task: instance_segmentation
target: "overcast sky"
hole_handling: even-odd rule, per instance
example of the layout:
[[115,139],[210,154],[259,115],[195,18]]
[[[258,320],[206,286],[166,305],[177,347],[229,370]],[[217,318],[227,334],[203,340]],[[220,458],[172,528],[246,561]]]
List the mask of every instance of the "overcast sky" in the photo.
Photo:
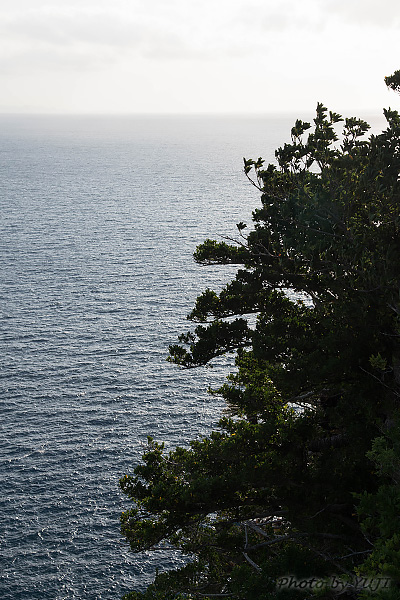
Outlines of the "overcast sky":
[[314,110],[318,99],[334,110],[358,109],[379,112],[383,106],[400,107],[400,98],[386,89],[382,78],[400,68],[400,0],[195,0],[0,0],[0,112],[82,113],[266,113],[281,111]]

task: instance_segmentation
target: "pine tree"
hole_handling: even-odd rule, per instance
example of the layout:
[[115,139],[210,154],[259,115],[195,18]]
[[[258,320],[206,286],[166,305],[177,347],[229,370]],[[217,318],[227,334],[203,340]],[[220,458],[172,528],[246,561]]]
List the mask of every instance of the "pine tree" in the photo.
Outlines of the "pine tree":
[[[354,583],[354,576],[390,576],[394,582],[389,590],[377,590],[382,598],[396,597],[400,558],[399,510],[400,506],[400,432],[398,409],[400,394],[400,117],[396,111],[384,110],[388,129],[367,139],[368,124],[359,118],[343,118],[318,104],[313,126],[298,119],[291,131],[291,142],[276,150],[276,164],[265,166],[262,159],[244,161],[245,174],[261,193],[261,206],[254,211],[252,226],[239,222],[237,240],[226,243],[207,240],[196,250],[195,259],[199,264],[239,264],[235,278],[218,294],[208,289],[199,296],[189,319],[198,324],[170,348],[170,360],[188,368],[208,363],[217,356],[235,350],[237,370],[219,390],[231,410],[210,436],[168,453],[151,438],[142,463],[119,483],[135,506],[122,514],[122,531],[135,553],[150,550],[165,540],[192,558],[184,568],[160,574],[145,593],[133,592],[125,597],[134,600],[219,597],[246,600],[298,597],[324,593],[323,597],[362,598],[368,591]],[[347,587],[303,588],[282,586],[282,576],[297,581],[348,581]],[[395,74],[387,82],[392,88],[397,80]]]

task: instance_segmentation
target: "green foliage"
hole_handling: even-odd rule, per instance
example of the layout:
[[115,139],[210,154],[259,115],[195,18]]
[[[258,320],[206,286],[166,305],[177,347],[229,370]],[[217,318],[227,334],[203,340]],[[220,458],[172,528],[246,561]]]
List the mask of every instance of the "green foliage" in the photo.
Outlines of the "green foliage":
[[385,82],[388,87],[393,90],[397,92],[400,92],[400,70],[397,70],[390,76],[385,77]]
[[386,575],[396,582],[400,584],[400,428],[398,415],[393,415],[393,422],[383,435],[376,438],[373,442],[371,451],[367,452],[367,457],[373,461],[375,468],[381,479],[381,484],[375,492],[371,493],[364,492],[359,497],[358,513],[362,519],[362,528],[366,537],[376,540],[373,550],[363,565],[364,572],[371,576]]
[[[344,119],[318,103],[314,125],[297,120],[291,132],[291,142],[276,150],[276,165],[265,165],[262,159],[244,161],[244,173],[261,192],[261,206],[253,212],[253,229],[238,223],[239,239],[231,243],[208,240],[196,250],[195,260],[202,264],[240,264],[235,278],[218,294],[208,289],[199,296],[189,319],[200,323],[170,347],[170,360],[187,368],[202,365],[227,352],[235,352],[237,370],[217,392],[225,398],[229,411],[210,436],[169,452],[151,439],[141,464],[119,484],[134,505],[121,516],[122,531],[134,552],[150,551],[167,542],[192,559],[186,567],[158,575],[147,591],[127,596],[134,600],[227,596],[239,600],[281,599],[303,596],[302,591],[276,588],[277,579],[289,574],[296,578],[388,575],[400,583],[400,489],[400,432],[398,409],[400,394],[399,294],[400,286],[400,117],[396,111],[384,110],[388,125],[383,133],[365,138],[369,125],[356,117]],[[304,594],[327,598],[336,597],[338,590],[329,588]],[[368,592],[349,587],[340,597],[364,598]],[[394,587],[377,593],[388,600],[394,595]]]

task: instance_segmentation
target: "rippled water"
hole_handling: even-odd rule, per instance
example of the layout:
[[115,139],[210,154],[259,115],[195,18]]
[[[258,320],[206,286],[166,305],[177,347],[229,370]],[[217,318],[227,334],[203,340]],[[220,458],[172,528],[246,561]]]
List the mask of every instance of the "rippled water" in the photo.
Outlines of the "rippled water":
[[152,577],[156,567],[167,568],[174,556],[167,554],[137,556],[130,553],[119,533],[119,514],[129,503],[118,490],[118,479],[138,463],[148,434],[172,447],[209,432],[223,408],[219,400],[206,394],[207,386],[220,384],[230,365],[224,360],[214,368],[185,371],[166,362],[167,347],[189,326],[185,318],[199,292],[206,287],[220,288],[235,269],[201,268],[192,261],[193,250],[204,238],[235,234],[235,223],[248,220],[260,197],[242,174],[242,156],[273,158],[273,149],[286,140],[294,119],[42,117],[0,117],[0,287],[2,345],[0,382],[2,443],[0,458],[1,572],[0,597],[5,600],[116,599],[130,589],[143,587]]

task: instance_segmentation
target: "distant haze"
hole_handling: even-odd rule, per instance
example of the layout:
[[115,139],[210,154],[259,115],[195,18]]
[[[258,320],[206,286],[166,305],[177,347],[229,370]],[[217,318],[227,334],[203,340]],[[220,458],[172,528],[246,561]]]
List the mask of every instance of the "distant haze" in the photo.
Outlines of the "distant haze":
[[0,4],[0,112],[24,113],[143,114],[259,113],[312,111],[318,99],[337,111],[348,109],[379,112],[383,106],[400,107],[400,99],[386,89],[382,78],[400,68],[400,4],[398,0],[205,0],[198,2],[187,0],[16,0],[9,3],[3,0]]

